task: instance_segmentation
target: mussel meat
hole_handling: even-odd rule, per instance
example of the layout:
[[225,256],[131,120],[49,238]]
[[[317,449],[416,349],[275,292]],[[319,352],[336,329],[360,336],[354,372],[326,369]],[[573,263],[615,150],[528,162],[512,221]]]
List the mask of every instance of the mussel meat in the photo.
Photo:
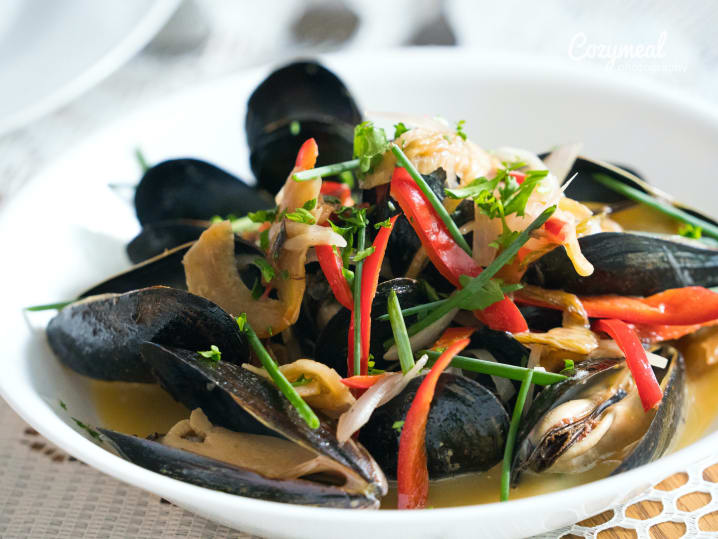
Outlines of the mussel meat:
[[659,458],[668,450],[681,418],[684,397],[685,369],[683,358],[675,348],[663,345],[654,352],[668,359],[667,369],[655,369],[664,394],[657,411],[644,412],[632,376],[623,358],[589,360],[577,366],[575,375],[564,381],[545,388],[536,398],[520,425],[512,471],[512,483],[516,485],[524,471],[539,472],[573,473],[587,470],[603,462],[620,462],[614,473],[619,473]]

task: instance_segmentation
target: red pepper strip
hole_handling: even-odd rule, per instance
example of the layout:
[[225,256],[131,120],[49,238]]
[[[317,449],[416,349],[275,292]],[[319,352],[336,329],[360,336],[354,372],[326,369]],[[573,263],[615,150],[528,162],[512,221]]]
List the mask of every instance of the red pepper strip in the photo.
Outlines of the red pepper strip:
[[461,327],[447,327],[431,349],[435,350],[446,348],[456,341],[469,338],[476,330],[476,328],[463,326]]
[[[651,326],[692,326],[698,324],[705,324],[718,320],[718,293],[702,287],[683,287],[685,288],[670,289],[645,298],[611,295],[589,296],[578,297],[590,318],[615,318],[630,323]],[[525,297],[518,291],[515,299],[520,303],[561,310],[559,306],[533,298]]]
[[[368,371],[368,360],[370,345],[371,319],[371,310],[378,283],[381,267],[390,235],[398,215],[391,218],[389,227],[380,227],[373,244],[374,252],[364,260],[362,272],[361,293],[361,324],[362,356],[360,362],[361,367],[360,374],[366,375]],[[352,316],[349,331],[348,354],[347,359],[348,363],[348,373],[352,373],[354,368],[354,312]]]
[[555,243],[563,243],[566,239],[566,235],[563,228],[567,225],[567,222],[559,218],[555,217],[550,217],[544,225],[544,228],[548,234],[551,241]]
[[659,325],[637,324],[628,324],[637,334],[642,342],[651,343],[655,343],[670,340],[674,340],[695,332],[704,327],[712,326],[718,324],[718,320],[714,320],[706,323],[689,325]]
[[667,290],[645,298],[613,296],[613,295],[580,297],[589,317],[600,318],[615,318],[627,322],[641,324],[668,325],[687,325],[700,324],[718,319],[718,293],[702,287],[694,286]]
[[365,390],[371,387],[383,377],[380,375],[357,375],[350,377],[341,379],[342,383],[350,388],[355,389],[361,389]]
[[470,340],[466,338],[453,343],[443,352],[424,379],[418,389],[405,419],[400,438],[397,469],[398,495],[398,509],[405,509],[424,508],[428,497],[429,481],[425,443],[426,425],[431,404],[439,377],[454,357],[469,344]]
[[511,176],[516,180],[518,184],[522,184],[525,180],[526,178],[526,174],[518,171],[512,171],[508,173]]
[[295,172],[299,171],[308,170],[314,168],[318,155],[318,147],[314,138],[310,138],[303,143],[298,152],[295,164],[295,168],[300,170],[295,170]]
[[351,190],[347,184],[331,181],[322,181],[321,194],[324,195],[336,197],[343,206],[351,206],[355,204],[351,196]]
[[318,261],[335,297],[340,304],[350,310],[353,310],[353,295],[347,281],[342,272],[343,265],[341,256],[334,250],[333,246],[327,245],[320,245],[315,247]]
[[[460,287],[459,278],[462,274],[474,277],[481,273],[482,269],[452,238],[445,225],[406,170],[399,167],[394,172],[391,183],[391,194],[398,203],[418,236],[429,258],[440,273],[456,287]],[[527,331],[528,327],[521,313],[512,301],[507,297],[477,314],[478,318],[492,329],[517,333]]]
[[593,324],[593,330],[604,332],[611,336],[626,356],[626,362],[630,370],[636,385],[644,410],[648,411],[658,405],[662,398],[662,392],[642,345],[635,332],[624,321],[612,319],[600,319]]

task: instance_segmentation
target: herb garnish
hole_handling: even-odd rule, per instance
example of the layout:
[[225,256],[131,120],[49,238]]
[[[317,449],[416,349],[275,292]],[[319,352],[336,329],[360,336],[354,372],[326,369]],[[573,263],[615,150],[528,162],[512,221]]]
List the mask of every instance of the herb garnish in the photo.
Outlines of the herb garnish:
[[505,447],[502,465],[500,501],[507,501],[509,497],[509,493],[511,470],[511,466],[515,441],[519,425],[529,388],[535,371],[531,369],[526,372],[523,379],[513,411]]
[[353,157],[359,160],[357,171],[358,176],[362,178],[373,171],[376,166],[381,162],[385,153],[390,148],[384,128],[376,128],[372,121],[365,121],[355,127],[353,153]]
[[467,140],[467,136],[465,132],[464,133],[464,128],[466,121],[467,120],[461,120],[457,122],[456,127],[456,135],[462,138],[462,140],[466,141]]
[[692,225],[688,223],[684,223],[686,224],[681,225],[678,231],[678,233],[680,236],[692,239],[701,239],[702,235],[702,228],[697,226]]
[[401,135],[410,130],[409,129],[403,122],[398,122],[398,123],[394,125],[394,139],[398,139]]
[[[339,175],[357,168],[360,164],[360,159],[352,159],[352,160],[341,162],[294,173],[292,177],[294,181],[298,181],[298,182],[311,180],[320,177]],[[345,184],[350,182],[344,181]]]
[[138,164],[143,174],[151,168],[141,148],[136,147],[134,153]]
[[255,223],[274,222],[276,218],[277,214],[277,208],[273,208],[275,209],[260,210],[253,212],[248,213],[247,217],[253,222]]
[[509,163],[503,162],[504,168],[499,170],[494,178],[490,180],[484,177],[476,179],[464,187],[453,189],[445,189],[446,196],[456,199],[472,198],[478,210],[492,219],[501,219],[502,225],[502,232],[492,246],[504,248],[518,236],[518,232],[509,230],[505,217],[514,213],[520,217],[524,215],[525,210],[529,197],[537,186],[548,174],[548,170],[537,170],[527,171],[524,181],[520,184],[510,173],[525,166],[523,162]]
[[48,304],[31,306],[24,309],[26,311],[32,312],[36,312],[48,310],[60,310],[77,300],[73,300],[71,301],[67,301]]
[[293,136],[297,136],[300,133],[301,129],[301,125],[299,121],[295,120],[294,120],[290,123],[289,130],[290,128],[290,132]]
[[571,375],[573,372],[575,368],[575,364],[573,360],[569,359],[564,359],[564,367],[560,372],[560,374]]
[[403,427],[405,422],[404,420],[399,420],[401,421],[395,421],[392,425],[392,429],[396,430],[399,433],[401,433]]
[[369,247],[362,250],[357,251],[352,258],[352,261],[356,263],[357,262],[361,261],[370,256],[374,253],[375,249],[373,245]]
[[292,387],[300,387],[306,385],[307,385],[313,381],[313,379],[311,378],[307,378],[303,372],[295,381],[291,382]]
[[197,354],[203,358],[210,361],[217,363],[221,360],[221,352],[219,348],[215,345],[211,345],[210,350],[206,351],[198,351]]
[[285,214],[284,216],[291,221],[312,225],[316,223],[316,218],[309,212],[316,207],[317,199],[312,199],[306,202],[305,202],[303,206]]
[[259,359],[265,369],[280,391],[291,403],[310,428],[315,429],[320,426],[319,420],[315,413],[295,390],[293,386],[279,369],[276,363],[269,354],[247,320],[246,313],[242,313],[236,320],[239,328],[247,337],[249,343],[255,354]]
[[268,263],[266,259],[258,257],[251,262],[258,267],[261,273],[263,281],[267,283],[271,282],[275,276],[275,271],[273,267]]

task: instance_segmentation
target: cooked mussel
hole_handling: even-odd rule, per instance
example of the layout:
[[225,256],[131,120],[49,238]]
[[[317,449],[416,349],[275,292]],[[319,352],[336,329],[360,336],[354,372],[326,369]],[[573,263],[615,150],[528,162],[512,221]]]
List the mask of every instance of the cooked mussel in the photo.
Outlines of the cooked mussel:
[[[428,469],[431,480],[472,472],[486,471],[501,460],[509,423],[508,414],[495,395],[475,381],[459,375],[443,373],[438,380],[427,422],[425,437]],[[360,431],[359,439],[377,460],[388,477],[395,479],[396,475],[400,430],[394,426],[404,420],[423,377],[411,381],[401,394],[386,404],[376,409],[368,423]]]
[[187,243],[196,240],[210,224],[206,221],[187,219],[176,219],[172,220],[150,223],[143,227],[139,234],[129,242],[126,248],[128,256],[132,263],[136,264],[148,259],[159,255],[170,249]]
[[525,282],[546,288],[559,289],[582,295],[610,294],[647,296],[667,289],[689,286],[701,286],[710,287],[718,285],[718,251],[701,243],[677,238],[664,239],[649,235],[611,232],[603,232],[582,237],[578,240],[582,252],[594,267],[594,274],[585,278],[577,274],[563,247],[558,247],[543,256],[529,267],[524,277]]
[[667,368],[655,370],[664,394],[657,410],[644,412],[632,377],[624,359],[618,358],[588,360],[578,365],[574,376],[544,389],[536,398],[522,421],[519,431],[512,471],[512,484],[516,484],[524,472],[574,473],[589,469],[602,462],[620,462],[614,473],[619,473],[659,458],[668,450],[681,417],[684,397],[685,369],[683,358],[677,350],[669,346],[662,346],[653,352],[668,359]]
[[140,355],[140,344],[146,341],[169,343],[197,351],[210,349],[211,345],[219,346],[221,350],[232,350],[241,363],[249,359],[249,349],[233,318],[210,301],[185,291],[164,287],[151,287],[121,294],[107,294],[89,297],[66,306],[51,320],[47,328],[47,337],[51,348],[61,362],[76,372],[93,378],[110,381],[151,382],[155,380]]
[[[252,470],[162,446],[156,442],[112,433],[106,433],[129,460],[155,471],[196,484],[247,496],[294,503],[348,507],[378,507],[378,501],[387,491],[386,480],[381,470],[366,450],[353,440],[340,445],[334,434],[337,425],[324,417],[318,429],[311,429],[285,397],[268,381],[239,366],[224,360],[233,350],[218,363],[205,361],[192,351],[145,343],[142,347],[142,354],[162,387],[189,408],[201,408],[209,422],[240,433],[257,432],[264,434],[271,432],[297,445],[320,465],[305,467],[312,476],[304,479],[294,478],[286,482],[259,475]],[[332,484],[317,481],[316,473],[332,475]],[[337,475],[342,478],[343,483],[336,485]],[[200,425],[199,430],[208,430]]]
[[[376,317],[386,314],[388,297],[391,290],[395,290],[402,308],[406,308],[428,302],[425,288],[420,282],[412,279],[399,278],[379,283],[372,305],[372,318],[370,352],[373,356],[377,368],[384,369],[389,365],[384,359],[385,351],[384,342],[393,336],[390,322],[377,320]],[[326,325],[319,335],[315,349],[316,360],[333,368],[340,373],[345,373],[348,342],[348,330],[350,322],[350,313],[346,308],[341,308]],[[405,318],[407,326],[415,320],[416,316],[409,316]]]
[[179,219],[190,219],[207,220],[216,215],[224,217],[230,214],[243,215],[249,212],[271,207],[272,203],[271,197],[250,186],[240,179],[208,162],[196,159],[185,158],[164,161],[148,169],[144,174],[136,189],[134,201],[138,219],[143,226],[149,223]]
[[352,159],[354,126],[362,121],[361,113],[345,85],[336,75],[318,63],[311,61],[293,63],[278,69],[269,75],[255,90],[248,101],[245,127],[250,153],[250,162],[259,186],[275,194],[281,187],[286,177],[286,163],[292,163],[302,142],[314,137],[320,149],[318,166]]

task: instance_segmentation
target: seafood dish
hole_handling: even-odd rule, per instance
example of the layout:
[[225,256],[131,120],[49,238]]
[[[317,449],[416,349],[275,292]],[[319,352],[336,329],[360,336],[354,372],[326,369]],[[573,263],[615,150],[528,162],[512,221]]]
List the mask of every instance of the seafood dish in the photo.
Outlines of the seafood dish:
[[503,501],[581,484],[642,466],[698,438],[718,409],[710,384],[718,384],[718,228],[714,218],[680,204],[630,167],[585,156],[579,143],[562,144],[543,154],[509,146],[486,150],[467,137],[465,122],[404,115],[366,117],[349,89],[335,74],[316,61],[300,61],[275,69],[249,96],[244,123],[254,181],[246,181],[204,160],[186,157],[144,166],[132,200],[142,231],[126,245],[130,268],[91,286],[72,300],[27,309],[57,311],[46,327],[47,340],[58,361],[75,375],[90,378],[100,424],[74,420],[95,442],[144,469],[202,487],[256,499],[329,508],[414,509]]

